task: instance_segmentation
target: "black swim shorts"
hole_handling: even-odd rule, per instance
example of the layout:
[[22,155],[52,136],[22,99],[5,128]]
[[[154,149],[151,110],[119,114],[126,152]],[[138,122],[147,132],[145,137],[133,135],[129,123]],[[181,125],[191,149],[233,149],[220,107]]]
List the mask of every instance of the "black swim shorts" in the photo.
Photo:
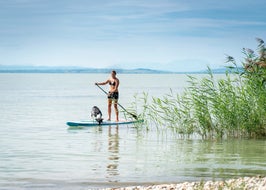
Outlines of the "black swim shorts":
[[119,96],[119,93],[118,92],[114,92],[110,93],[109,91],[108,95],[108,99],[111,99],[118,100]]

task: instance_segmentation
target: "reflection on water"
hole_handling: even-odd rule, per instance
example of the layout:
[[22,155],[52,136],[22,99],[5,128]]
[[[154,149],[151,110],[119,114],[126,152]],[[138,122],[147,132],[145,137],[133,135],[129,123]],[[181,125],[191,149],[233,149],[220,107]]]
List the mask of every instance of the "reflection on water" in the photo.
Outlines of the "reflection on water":
[[106,171],[107,171],[107,177],[109,182],[117,182],[117,179],[113,179],[114,176],[118,176],[119,174],[118,166],[119,164],[119,129],[118,125],[114,127],[110,126],[109,125],[108,132],[108,159],[109,163],[108,163]]

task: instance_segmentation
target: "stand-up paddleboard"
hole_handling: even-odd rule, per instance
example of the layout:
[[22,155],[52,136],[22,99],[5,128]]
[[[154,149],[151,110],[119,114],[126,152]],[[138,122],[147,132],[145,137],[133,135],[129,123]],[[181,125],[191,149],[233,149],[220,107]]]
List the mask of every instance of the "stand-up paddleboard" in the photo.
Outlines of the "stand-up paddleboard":
[[100,124],[96,121],[88,120],[90,121],[70,121],[66,123],[67,125],[71,127],[80,126],[92,127],[95,126],[104,126],[109,125],[107,126],[114,125],[126,125],[130,124],[139,123],[143,122],[145,120],[138,119],[140,120],[123,120],[116,122],[118,121],[105,121],[105,120]]

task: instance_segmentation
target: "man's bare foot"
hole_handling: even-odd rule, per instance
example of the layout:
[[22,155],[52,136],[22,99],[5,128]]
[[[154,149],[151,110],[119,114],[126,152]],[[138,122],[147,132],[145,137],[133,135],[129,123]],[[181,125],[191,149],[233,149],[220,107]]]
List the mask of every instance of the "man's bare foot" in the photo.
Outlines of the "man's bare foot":
[[110,117],[109,119],[108,117],[107,121],[111,121]]

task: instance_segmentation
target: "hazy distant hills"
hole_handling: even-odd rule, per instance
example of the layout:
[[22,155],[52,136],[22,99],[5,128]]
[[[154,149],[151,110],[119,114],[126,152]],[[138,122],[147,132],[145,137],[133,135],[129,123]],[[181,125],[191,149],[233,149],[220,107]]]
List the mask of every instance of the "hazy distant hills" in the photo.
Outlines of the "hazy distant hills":
[[[114,69],[109,68],[88,68],[84,67],[68,66],[12,66],[0,65],[0,73],[109,73]],[[150,69],[138,68],[136,69],[115,69],[118,73],[130,73],[135,74],[140,73],[148,73],[146,74],[153,73],[171,73],[167,71],[154,70]]]
[[[20,66],[10,65],[12,66],[4,65],[0,65],[0,73],[109,73],[113,69],[109,68],[88,68],[84,67],[68,66]],[[186,73],[207,73],[207,68],[205,71],[181,72],[176,72],[157,70],[143,68],[131,69],[116,69],[118,68],[114,69],[119,73],[132,74],[155,74]],[[219,69],[213,69],[212,72],[215,73],[225,73],[226,69],[227,68],[221,68]]]

